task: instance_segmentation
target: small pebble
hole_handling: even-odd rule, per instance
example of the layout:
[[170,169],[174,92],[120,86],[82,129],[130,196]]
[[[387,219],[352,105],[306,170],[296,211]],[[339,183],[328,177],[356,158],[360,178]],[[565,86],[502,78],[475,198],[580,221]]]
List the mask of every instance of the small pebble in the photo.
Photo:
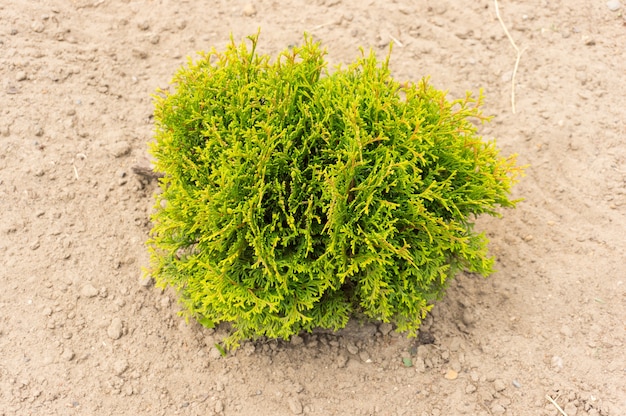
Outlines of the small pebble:
[[609,10],[613,12],[618,11],[621,7],[622,6],[620,1],[618,0],[610,0],[608,1],[607,1],[606,5],[609,9]]
[[494,381],[494,387],[497,392],[500,392],[506,389],[506,385],[504,381],[500,379],[498,379]]
[[343,354],[339,354],[336,358],[336,364],[338,368],[344,368],[347,364],[348,360],[349,360],[347,356]]
[[119,376],[121,375],[128,369],[129,365],[127,361],[122,359],[115,362],[113,366],[113,370],[115,375]]
[[444,376],[445,379],[450,380],[456,380],[458,377],[458,372],[455,371],[451,369],[449,369]]
[[583,41],[586,46],[592,46],[596,45],[596,43],[595,39],[589,36],[583,36]]
[[303,410],[303,407],[301,403],[297,398],[293,397],[288,400],[288,405],[292,413],[297,415],[302,414]]
[[119,158],[125,156],[129,154],[131,150],[131,145],[126,141],[119,141],[119,142],[112,144],[109,148],[109,149],[111,153],[115,158]]
[[354,355],[358,354],[359,350],[357,346],[353,343],[349,343],[348,342],[347,347],[348,352]]
[[392,331],[393,327],[390,323],[381,323],[378,328],[379,332],[384,336],[388,335],[391,331]]
[[504,414],[506,411],[506,409],[501,405],[497,403],[491,407],[491,413],[495,415],[496,414]]
[[132,53],[135,58],[142,59],[147,59],[148,57],[148,52],[144,50],[135,48],[135,49],[132,50]]
[[560,333],[566,337],[568,338],[572,337],[573,333],[572,329],[568,326],[567,325],[563,325],[560,329]]
[[150,27],[150,23],[146,20],[145,20],[138,23],[137,26],[140,30],[145,31],[149,29]]
[[[208,355],[210,360],[218,360],[222,358],[222,357],[221,353],[219,349],[213,346],[213,347],[209,349],[209,351]],[[212,345],[213,344],[209,345],[212,346]]]
[[567,403],[563,409],[565,413],[569,416],[574,416],[577,414],[578,410],[577,406],[574,403],[570,402],[568,403]]
[[32,23],[31,28],[34,32],[39,33],[43,32],[45,28],[45,26],[43,22],[39,21],[36,21]]
[[242,14],[247,17],[251,17],[255,15],[256,15],[257,12],[255,7],[253,4],[249,3],[242,9]]
[[217,400],[215,404],[214,409],[216,413],[220,413],[223,412],[224,408],[223,402],[221,400]]
[[415,357],[415,359],[413,359],[413,365],[418,373],[423,373],[426,371],[426,367],[424,359],[420,357]]
[[27,75],[25,71],[18,71],[16,74],[16,81],[21,82],[19,81],[23,81],[27,79]]
[[296,346],[304,344],[303,343],[303,338],[297,335],[293,335],[295,336],[292,336],[290,341],[292,345]]
[[67,361],[71,361],[75,356],[75,353],[70,349],[64,349],[64,350],[61,356],[63,360]]
[[88,283],[82,287],[81,292],[80,291],[81,296],[88,298],[92,298],[98,295],[99,291],[99,290],[95,288],[92,284]]
[[461,319],[463,323],[467,326],[471,326],[475,321],[475,319],[474,315],[470,310],[466,309],[463,312]]
[[465,391],[467,394],[471,394],[475,392],[477,390],[476,386],[472,384],[468,384],[466,387]]
[[150,276],[146,277],[142,276],[140,276],[138,280],[139,283],[141,287],[147,288],[151,286],[154,282],[152,277]]
[[517,388],[521,388],[521,383],[517,380],[514,379],[512,382],[512,385]]
[[116,317],[111,322],[107,330],[107,334],[111,339],[116,340],[120,338],[123,334],[123,327],[122,322],[120,318]]

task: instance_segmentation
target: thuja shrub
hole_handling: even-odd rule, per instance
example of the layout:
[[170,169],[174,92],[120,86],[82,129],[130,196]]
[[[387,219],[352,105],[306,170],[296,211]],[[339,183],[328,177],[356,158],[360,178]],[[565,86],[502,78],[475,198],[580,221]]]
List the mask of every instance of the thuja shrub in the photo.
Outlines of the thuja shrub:
[[155,98],[156,139],[151,146],[156,170],[163,174],[152,220],[150,273],[161,287],[172,286],[178,292],[184,313],[208,327],[229,321],[232,331],[224,345],[234,347],[242,340],[260,337],[283,338],[318,327],[336,330],[344,327],[352,315],[394,323],[398,330],[414,336],[422,320],[456,272],[467,271],[489,275],[494,262],[487,252],[487,237],[473,230],[474,220],[480,214],[498,215],[498,208],[515,206],[508,194],[520,171],[513,157],[501,158],[494,142],[481,139],[472,120],[486,121],[479,109],[480,97],[448,101],[445,94],[424,81],[400,83],[391,77],[388,62],[362,52],[353,64],[328,71],[322,47],[306,36],[303,44],[281,52],[275,59],[256,53],[257,36],[251,36],[248,43],[231,44],[222,52],[212,50],[179,70],[173,80],[172,92],[161,91]]

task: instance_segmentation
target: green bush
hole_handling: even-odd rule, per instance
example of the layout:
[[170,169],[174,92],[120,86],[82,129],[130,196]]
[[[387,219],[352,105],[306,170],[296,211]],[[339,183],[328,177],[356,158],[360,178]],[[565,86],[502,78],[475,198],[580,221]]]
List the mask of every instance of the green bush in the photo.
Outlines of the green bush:
[[372,53],[364,54],[351,65],[328,72],[321,47],[306,36],[303,45],[286,50],[273,60],[256,52],[257,36],[250,36],[251,48],[231,42],[224,52],[211,51],[178,71],[173,80],[173,94],[162,91],[155,99],[156,140],[151,146],[157,172],[163,172],[149,243],[151,262],[149,272],[161,287],[169,285],[177,289],[185,314],[208,326],[230,321],[233,331],[225,346],[234,347],[240,340],[259,337],[284,338],[318,327],[341,329],[354,314],[395,324],[398,330],[415,335],[420,323],[455,273],[464,270],[487,275],[492,271],[493,259],[487,255],[487,237],[473,231],[473,218],[482,213],[497,215],[497,208],[515,206],[507,196],[520,171],[513,157],[500,158],[494,142],[483,141],[469,119],[485,120],[472,96],[450,102],[424,79],[418,83],[399,83],[391,77],[387,60],[380,64]]

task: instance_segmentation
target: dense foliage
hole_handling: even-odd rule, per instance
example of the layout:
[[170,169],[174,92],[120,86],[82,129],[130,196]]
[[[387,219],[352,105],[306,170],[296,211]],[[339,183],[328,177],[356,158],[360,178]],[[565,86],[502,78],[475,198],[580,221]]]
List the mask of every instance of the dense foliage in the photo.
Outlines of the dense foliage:
[[178,291],[185,313],[207,326],[230,321],[234,330],[226,345],[235,347],[240,340],[262,336],[281,339],[318,327],[340,329],[354,313],[397,325],[397,330],[415,334],[422,319],[456,272],[463,270],[488,275],[494,262],[487,254],[486,237],[472,230],[474,216],[485,213],[497,216],[497,208],[515,206],[507,195],[519,172],[514,159],[500,157],[494,143],[481,139],[469,119],[485,120],[472,96],[450,102],[426,81],[400,84],[391,77],[387,60],[379,63],[373,54],[364,54],[348,67],[328,71],[321,46],[307,37],[302,45],[288,49],[273,60],[256,52],[257,36],[251,36],[251,46],[230,44],[224,52],[211,51],[178,71],[173,81],[173,93],[162,92],[156,98],[156,139],[151,148],[157,171],[164,173],[153,219],[150,272],[160,286],[170,285]]

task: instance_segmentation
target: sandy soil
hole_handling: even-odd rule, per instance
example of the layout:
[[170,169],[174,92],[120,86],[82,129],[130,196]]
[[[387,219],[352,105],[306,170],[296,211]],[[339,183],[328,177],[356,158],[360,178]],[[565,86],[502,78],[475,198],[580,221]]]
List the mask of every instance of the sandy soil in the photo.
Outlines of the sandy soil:
[[[562,0],[500,1],[501,16],[522,53],[516,78],[515,114],[511,105],[511,80],[516,54],[496,16],[493,0],[465,2],[425,0],[399,1],[319,0],[315,1],[101,0],[4,0],[0,10],[0,415],[291,415],[626,415],[626,189],[626,47],[625,7],[612,11],[605,1]],[[152,94],[157,87],[166,87],[175,70],[197,51],[226,45],[231,32],[237,41],[261,27],[260,51],[274,53],[300,41],[305,30],[325,44],[332,64],[353,61],[361,46],[386,54],[389,41],[396,39],[391,65],[396,78],[416,80],[430,74],[433,84],[457,97],[484,87],[486,112],[496,116],[481,132],[487,138],[496,137],[504,153],[519,153],[521,163],[531,164],[514,194],[526,200],[500,219],[482,218],[478,226],[489,235],[499,271],[488,279],[460,275],[424,325],[421,343],[389,332],[385,325],[352,325],[338,333],[307,334],[288,342],[251,342],[223,359],[212,345],[222,334],[180,321],[174,293],[162,292],[139,277],[148,257],[144,247],[155,185],[132,172],[133,165],[147,163],[146,143],[152,138]]]

